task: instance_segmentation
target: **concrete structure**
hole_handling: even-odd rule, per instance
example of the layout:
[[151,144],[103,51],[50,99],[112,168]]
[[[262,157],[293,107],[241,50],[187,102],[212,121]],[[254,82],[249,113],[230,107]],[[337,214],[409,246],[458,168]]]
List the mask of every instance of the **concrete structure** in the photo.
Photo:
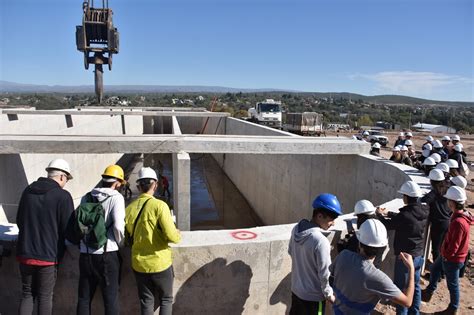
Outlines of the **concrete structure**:
[[[66,186],[76,198],[94,186],[98,178],[87,181],[86,174],[99,175],[106,165],[121,157],[121,153],[146,153],[161,152],[173,154],[173,181],[179,228],[186,227],[187,190],[189,177],[189,152],[202,152],[211,154],[244,196],[265,225],[269,226],[235,230],[203,231],[183,232],[183,242],[174,247],[175,288],[174,314],[204,313],[255,314],[281,314],[286,312],[290,303],[289,276],[291,261],[287,253],[288,242],[293,223],[311,214],[311,200],[319,193],[330,192],[339,196],[346,214],[328,236],[333,244],[346,233],[346,220],[352,221],[352,208],[357,200],[366,198],[395,212],[401,205],[396,192],[403,182],[409,179],[415,180],[426,190],[430,182],[415,169],[368,155],[369,145],[361,142],[342,138],[304,138],[228,117],[157,117],[123,116],[133,120],[134,133],[122,135],[120,117],[107,115],[91,116],[74,116],[74,136],[65,136],[70,129],[65,124],[64,117],[58,115],[38,116],[19,115],[19,120],[8,120],[6,115],[0,115],[0,181],[0,205],[12,198],[6,221],[0,224],[0,233],[4,246],[15,251],[14,242],[17,231],[14,223],[15,205],[23,188],[42,174],[44,165],[55,155],[43,156],[41,152],[69,152],[70,156],[59,155],[71,161],[71,166],[80,177],[76,186]],[[73,313],[77,299],[78,265],[78,252],[71,248],[61,266],[55,293],[55,311],[59,314]],[[13,314],[18,306],[20,287],[18,269],[14,257],[2,259],[0,288],[0,313]],[[125,315],[138,313],[139,304],[129,262],[129,253],[123,249],[125,260],[121,293],[122,311]],[[393,254],[388,252],[383,267],[389,274],[393,268]],[[23,179],[11,185],[4,180],[14,178],[16,173],[24,173]],[[96,297],[93,311],[102,312],[101,298]],[[157,131],[174,133],[174,135],[138,135],[142,133],[151,134]],[[121,136],[105,137],[94,136],[108,133]],[[52,139],[44,134],[60,134]],[[17,187],[13,191],[5,186]],[[191,135],[204,132],[208,135]],[[99,122],[89,119],[94,116]],[[84,155],[85,151],[95,154]]]

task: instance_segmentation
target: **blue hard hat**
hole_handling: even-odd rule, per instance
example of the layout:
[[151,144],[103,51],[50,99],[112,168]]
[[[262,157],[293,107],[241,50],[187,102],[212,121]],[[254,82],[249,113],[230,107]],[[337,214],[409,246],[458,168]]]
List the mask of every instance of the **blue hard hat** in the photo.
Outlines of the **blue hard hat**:
[[322,208],[334,213],[337,216],[342,215],[341,207],[339,202],[336,196],[328,193],[325,193],[320,195],[315,198],[312,204],[313,209],[315,209]]

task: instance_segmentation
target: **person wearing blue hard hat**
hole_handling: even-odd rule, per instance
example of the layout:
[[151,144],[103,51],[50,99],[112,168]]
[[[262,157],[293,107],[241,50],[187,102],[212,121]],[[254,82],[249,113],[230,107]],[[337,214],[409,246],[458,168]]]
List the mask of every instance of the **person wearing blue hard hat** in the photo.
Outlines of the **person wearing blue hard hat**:
[[292,261],[291,283],[292,299],[290,314],[324,314],[325,305],[326,301],[333,302],[335,300],[332,288],[329,283],[331,259],[330,253],[331,249],[330,243],[322,231],[327,230],[334,225],[335,220],[342,212],[340,204],[336,196],[326,193],[320,195],[315,198],[312,204],[312,216],[310,220],[304,219],[299,222],[293,229],[289,245],[289,251]]

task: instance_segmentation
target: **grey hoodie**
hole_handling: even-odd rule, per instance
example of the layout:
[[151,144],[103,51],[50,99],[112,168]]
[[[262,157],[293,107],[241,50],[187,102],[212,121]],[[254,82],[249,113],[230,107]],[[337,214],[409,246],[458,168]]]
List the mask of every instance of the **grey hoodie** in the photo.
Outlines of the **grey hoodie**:
[[331,265],[330,248],[330,244],[327,238],[322,234],[321,229],[315,224],[305,219],[299,222],[293,229],[289,245],[289,253],[292,259],[291,288],[292,292],[301,299],[308,301],[322,301],[333,295],[333,291],[329,284],[329,278],[330,274],[329,267]]
[[[117,251],[124,238],[125,222],[125,204],[123,196],[116,190],[109,188],[94,188],[91,192],[92,196],[96,198],[100,203],[109,196],[111,197],[102,203],[105,213],[105,225],[110,227],[107,233],[108,240],[107,243],[107,252]],[[104,254],[104,247],[97,250],[89,248],[81,241],[80,246],[81,253],[100,254]],[[80,201],[84,203],[84,198]]]

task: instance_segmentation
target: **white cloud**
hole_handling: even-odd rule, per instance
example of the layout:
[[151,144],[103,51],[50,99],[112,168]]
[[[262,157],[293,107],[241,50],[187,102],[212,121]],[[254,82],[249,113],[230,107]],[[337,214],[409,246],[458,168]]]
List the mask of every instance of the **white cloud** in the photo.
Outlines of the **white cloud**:
[[377,84],[377,92],[402,94],[428,96],[440,91],[437,91],[444,87],[461,86],[459,85],[465,86],[467,84],[472,85],[474,81],[473,79],[455,75],[451,75],[439,73],[429,72],[399,71],[388,71],[372,74],[353,74],[348,76],[352,80],[360,79],[360,78],[372,81]]

